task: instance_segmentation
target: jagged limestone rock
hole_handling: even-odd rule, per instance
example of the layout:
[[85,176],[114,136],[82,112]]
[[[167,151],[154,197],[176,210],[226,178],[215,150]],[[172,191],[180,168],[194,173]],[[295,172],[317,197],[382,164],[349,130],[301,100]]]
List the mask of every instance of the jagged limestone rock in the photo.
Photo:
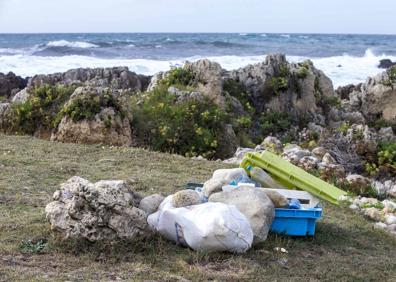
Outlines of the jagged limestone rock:
[[146,234],[147,230],[147,213],[141,209],[137,208],[139,196],[135,194],[129,185],[123,181],[101,181],[94,183],[80,177],[74,176],[61,185],[60,189],[55,192],[53,197],[54,201],[48,204],[45,209],[46,217],[50,222],[52,229],[59,231],[65,237],[84,239],[91,241],[104,240],[119,238],[130,239]]

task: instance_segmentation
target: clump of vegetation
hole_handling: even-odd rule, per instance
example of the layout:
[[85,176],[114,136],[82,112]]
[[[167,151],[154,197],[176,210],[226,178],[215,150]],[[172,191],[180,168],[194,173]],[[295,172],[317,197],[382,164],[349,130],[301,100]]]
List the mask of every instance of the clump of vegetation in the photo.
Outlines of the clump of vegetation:
[[47,245],[47,241],[43,239],[39,239],[41,240],[32,241],[34,240],[25,240],[21,242],[20,249],[22,253],[31,253],[33,254],[42,253],[45,248]]
[[384,205],[380,202],[378,202],[374,204],[366,203],[360,207],[365,209],[368,208],[374,208],[382,210],[384,207]]
[[299,79],[305,79],[308,75],[309,71],[310,63],[309,61],[304,61],[304,62],[297,64],[299,65],[299,69],[297,70],[297,74],[296,74]]
[[263,136],[279,133],[288,129],[289,129],[292,124],[292,121],[290,117],[286,113],[278,112],[267,112],[262,114],[259,120],[260,124],[260,128]]
[[270,86],[275,94],[278,95],[279,95],[279,93],[288,89],[288,83],[287,78],[278,76],[280,77],[272,77],[270,81]]
[[178,102],[176,95],[170,93],[163,87],[158,87],[153,92],[139,98],[133,97],[132,106],[134,113],[134,127],[139,140],[143,141],[143,144],[148,146],[155,150],[181,154],[188,156],[192,156],[201,155],[208,158],[215,156],[227,117],[226,113],[222,110],[208,98],[200,99],[188,99]]
[[345,122],[341,124],[337,129],[338,132],[343,134],[344,136],[347,133],[350,127],[351,126],[347,123]]
[[370,123],[369,124],[370,127],[374,127],[377,131],[378,130],[385,127],[391,127],[392,125],[392,124],[383,118],[379,118],[374,121]]
[[366,172],[372,176],[375,176],[379,174],[394,176],[396,175],[396,142],[379,142],[377,146],[377,150],[376,159],[372,162],[366,162],[365,167]]
[[[73,122],[77,122],[85,119],[90,120],[94,118],[96,114],[100,113],[101,109],[108,107],[114,108],[114,110],[124,116],[124,111],[119,103],[115,97],[111,94],[109,90],[105,90],[105,92],[98,95],[98,93],[84,93],[84,95],[79,96],[74,99],[67,105],[66,105],[58,115],[54,123],[56,126],[65,115],[71,118]],[[111,119],[109,120],[110,116],[106,118],[105,123],[110,126],[111,124]]]
[[29,98],[26,102],[13,104],[13,110],[16,122],[15,131],[27,134],[32,134],[40,127],[48,130],[53,129],[55,125],[53,122],[64,104],[75,90],[76,86],[67,86],[59,85],[55,86],[45,85],[31,90]]
[[195,77],[194,73],[190,70],[180,67],[175,67],[170,70],[167,75],[165,79],[161,80],[160,84],[167,87],[174,86],[178,88],[184,89],[189,86],[194,86],[192,85],[195,81]]
[[392,83],[396,82],[396,66],[391,66],[393,67],[390,67],[387,71],[389,78],[390,79]]
[[246,90],[242,83],[233,79],[229,79],[224,82],[223,87],[223,91],[231,96],[236,98],[243,104],[250,101],[249,100],[249,94]]

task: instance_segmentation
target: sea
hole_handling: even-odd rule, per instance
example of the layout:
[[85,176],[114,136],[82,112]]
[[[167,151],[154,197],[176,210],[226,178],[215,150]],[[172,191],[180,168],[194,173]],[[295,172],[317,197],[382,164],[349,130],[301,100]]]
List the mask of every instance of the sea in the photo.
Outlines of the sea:
[[325,72],[332,80],[334,85],[338,86],[365,81],[368,76],[372,76],[382,71],[378,66],[380,60],[386,58],[396,61],[396,35],[317,34],[233,33],[108,33],[102,34],[74,33],[72,34],[0,34],[0,72],[6,73],[11,71],[18,75],[25,77],[41,74],[63,72],[72,68],[126,66],[132,71],[142,74],[151,75],[160,71],[165,71],[174,66],[182,65],[186,61],[193,61],[203,58],[207,58],[221,64],[223,68],[230,70],[264,61],[267,54],[274,53],[284,53],[289,61],[296,62],[308,59],[312,60],[315,66]]

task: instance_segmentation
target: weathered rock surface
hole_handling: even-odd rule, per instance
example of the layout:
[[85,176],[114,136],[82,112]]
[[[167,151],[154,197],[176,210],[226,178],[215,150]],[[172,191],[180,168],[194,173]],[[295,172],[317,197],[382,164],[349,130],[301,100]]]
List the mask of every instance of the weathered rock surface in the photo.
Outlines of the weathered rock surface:
[[82,84],[87,86],[100,87],[109,87],[113,89],[120,89],[138,91],[145,91],[147,88],[151,78],[150,76],[140,75],[130,71],[127,67],[114,67],[112,68],[93,68],[95,69],[85,68],[73,69],[63,73],[58,73],[46,75],[36,75],[29,80],[28,86],[33,87],[47,84],[51,85],[60,84],[70,85],[71,84]]
[[265,62],[244,67],[230,72],[229,77],[243,84],[246,89],[250,94],[253,107],[260,112],[271,111],[284,112],[299,117],[309,115],[314,115],[318,110],[317,100],[319,100],[323,97],[333,97],[335,94],[331,80],[321,71],[314,68],[313,64],[308,61],[305,65],[291,63],[287,62],[285,56],[280,54],[268,55]]
[[25,88],[27,84],[27,80],[19,76],[16,76],[14,73],[10,72],[7,74],[0,73],[0,96],[7,97],[5,98],[10,98],[12,95]]
[[349,184],[349,189],[353,192],[359,195],[362,194],[367,193],[369,188],[370,188],[371,183],[370,179],[367,178],[363,176],[355,174],[354,174],[346,176],[346,179]]
[[396,124],[396,80],[391,71],[395,72],[394,67],[369,79],[362,85],[360,92],[356,92],[354,99],[358,102],[355,102],[358,108],[368,121],[378,119],[379,117],[393,124]]
[[149,215],[157,211],[160,205],[165,198],[162,195],[158,194],[154,194],[144,198],[140,201],[139,208],[140,209],[144,211]]
[[238,210],[248,218],[252,228],[254,236],[254,243],[258,243],[266,240],[267,236],[275,214],[274,205],[266,193],[258,189],[242,188],[244,189],[236,189],[232,191],[222,192],[212,194],[209,198],[209,202],[219,202],[235,206]]
[[[91,144],[103,144],[121,146],[128,146],[132,145],[132,130],[130,124],[132,118],[118,109],[111,106],[101,108],[99,113],[95,114],[93,118],[74,121],[70,116],[64,116],[57,127],[51,135],[51,141]],[[78,87],[64,107],[66,108],[76,100],[80,99],[84,100],[97,99],[104,95],[117,95],[113,93],[109,94],[104,88],[83,87]],[[91,109],[79,109],[83,111]]]
[[380,61],[380,62],[378,66],[378,68],[387,69],[395,65],[396,65],[396,62],[393,62],[389,59],[383,59],[381,60]]
[[54,201],[48,204],[45,209],[46,215],[53,229],[58,231],[66,237],[85,239],[90,241],[107,240],[118,238],[131,239],[147,233],[147,213],[137,207],[139,198],[125,181],[100,181],[96,183],[92,183],[82,178],[76,176],[61,185],[60,189],[55,192],[53,196]]
[[11,131],[14,123],[14,118],[13,114],[11,110],[11,104],[9,103],[0,103],[0,131],[7,133]]
[[199,195],[196,191],[192,190],[183,190],[175,193],[172,198],[172,203],[173,207],[178,208],[183,207],[200,204],[201,200]]

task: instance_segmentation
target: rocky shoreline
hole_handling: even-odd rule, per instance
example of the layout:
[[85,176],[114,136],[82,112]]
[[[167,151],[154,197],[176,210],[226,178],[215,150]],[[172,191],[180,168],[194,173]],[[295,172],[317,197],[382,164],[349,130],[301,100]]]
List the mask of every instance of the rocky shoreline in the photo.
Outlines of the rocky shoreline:
[[11,134],[25,134],[60,142],[115,145],[120,146],[140,146],[197,158],[223,159],[230,163],[238,163],[247,151],[271,150],[313,174],[350,192],[354,196],[345,199],[352,208],[379,222],[377,226],[396,234],[394,197],[396,198],[396,101],[396,67],[394,66],[358,85],[348,85],[334,90],[331,80],[309,61],[298,63],[288,63],[284,55],[277,54],[268,56],[264,62],[231,71],[225,70],[218,64],[205,59],[150,76],[136,74],[124,67],[91,69],[77,69],[49,75],[39,75],[26,79],[10,74],[0,74],[0,132]]

